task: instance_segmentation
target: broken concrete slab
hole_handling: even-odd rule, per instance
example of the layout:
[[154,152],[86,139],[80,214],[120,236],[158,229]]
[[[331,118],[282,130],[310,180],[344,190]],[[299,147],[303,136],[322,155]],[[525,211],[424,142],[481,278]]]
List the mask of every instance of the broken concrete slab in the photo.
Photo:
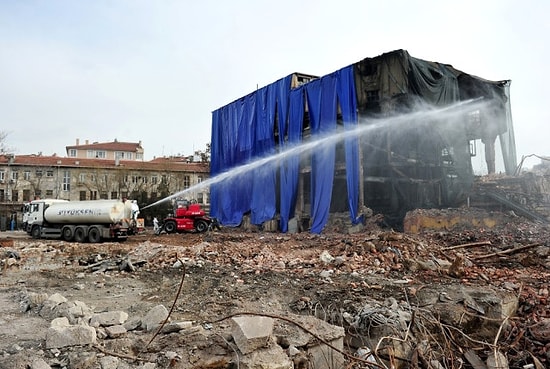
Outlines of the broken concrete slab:
[[[516,313],[519,302],[517,296],[511,292],[494,290],[489,288],[483,289],[467,287],[460,285],[448,285],[440,288],[428,287],[419,290],[415,297],[419,306],[424,307],[429,306],[440,318],[442,322],[461,328],[466,333],[474,333],[480,338],[490,338],[494,336],[500,325],[506,318],[512,316]],[[472,314],[464,314],[468,311]]]
[[[332,348],[325,344],[319,344],[308,347],[307,352],[309,357],[310,367],[318,369],[335,369],[344,367],[344,357],[341,351],[343,351],[343,337],[338,338],[327,342],[332,346]],[[340,352],[336,351],[333,347],[336,347]]]
[[55,293],[50,296],[49,296],[47,300],[52,302],[56,304],[58,304],[69,301],[65,298],[65,297],[58,293]]
[[266,348],[255,350],[239,358],[239,369],[289,369],[294,367],[292,361],[281,347],[277,345],[271,345]]
[[151,331],[157,328],[161,324],[165,321],[168,316],[168,311],[165,306],[161,305],[157,305],[148,311],[146,315],[141,321],[141,327],[147,331]]
[[123,311],[109,311],[100,313],[94,314],[90,317],[90,325],[95,327],[99,326],[103,326],[105,327],[115,325],[120,325],[125,323],[128,318],[128,314]]
[[66,327],[71,326],[67,317],[60,317],[52,320],[52,321],[50,324],[51,327]]
[[51,369],[51,367],[44,359],[40,358],[36,358],[31,362],[30,367],[30,369]]
[[274,322],[273,318],[260,316],[238,316],[232,318],[233,324],[232,336],[241,353],[246,354],[263,347],[269,346],[272,335]]
[[53,348],[58,348],[70,346],[85,345],[96,343],[96,332],[93,327],[82,325],[63,326],[55,325],[48,329],[46,336],[46,348],[50,349]]
[[192,326],[192,322],[190,321],[185,321],[181,322],[171,322],[167,324],[162,328],[161,333],[168,333],[177,332],[182,330],[191,328]]
[[[322,369],[334,369],[341,368],[344,362],[344,356],[338,351],[343,351],[345,333],[345,329],[340,326],[336,326],[312,316],[291,315],[287,318],[300,325],[295,325],[285,321],[277,321],[274,330],[274,335],[283,347],[294,347],[304,352],[308,360],[310,367]],[[330,344],[331,347],[319,341],[319,339]]]
[[104,328],[109,338],[119,338],[123,336],[127,333],[126,329],[121,325],[111,325]]

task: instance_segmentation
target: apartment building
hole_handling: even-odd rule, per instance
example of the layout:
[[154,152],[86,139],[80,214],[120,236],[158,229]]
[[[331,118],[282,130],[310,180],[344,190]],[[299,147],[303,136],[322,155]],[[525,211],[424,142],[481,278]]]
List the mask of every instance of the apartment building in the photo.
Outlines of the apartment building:
[[121,142],[115,139],[113,142],[94,142],[90,143],[86,139],[82,145],[79,138],[76,139],[76,144],[71,146],[66,146],[66,156],[70,158],[76,158],[119,160],[125,160],[144,161],[144,150],[141,144],[141,141],[137,143],[127,142]]

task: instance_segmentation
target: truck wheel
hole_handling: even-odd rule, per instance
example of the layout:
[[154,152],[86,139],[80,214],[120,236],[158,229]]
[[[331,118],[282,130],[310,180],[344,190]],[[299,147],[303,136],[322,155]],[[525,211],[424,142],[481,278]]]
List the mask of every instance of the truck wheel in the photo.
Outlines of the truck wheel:
[[73,229],[70,227],[64,227],[62,231],[62,238],[66,241],[71,241],[73,238]]
[[90,243],[99,243],[102,241],[102,237],[100,229],[97,227],[91,227],[88,232],[88,239]]
[[39,239],[41,236],[41,228],[40,226],[36,226],[32,228],[31,233],[32,238],[37,239]]
[[197,220],[195,223],[195,228],[197,232],[201,233],[206,232],[208,228],[208,224],[206,221],[202,220]]
[[81,227],[77,227],[75,230],[74,235],[74,241],[80,243],[84,243],[86,240],[86,232],[85,228]]
[[164,231],[165,229],[166,233],[172,233],[176,232],[177,227],[175,222],[173,221],[167,221],[164,226]]

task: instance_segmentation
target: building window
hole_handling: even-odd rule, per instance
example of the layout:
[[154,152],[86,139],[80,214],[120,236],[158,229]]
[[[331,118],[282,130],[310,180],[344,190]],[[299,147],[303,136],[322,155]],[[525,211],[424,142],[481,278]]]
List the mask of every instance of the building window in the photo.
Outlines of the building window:
[[115,153],[115,158],[118,159],[124,159],[125,155],[124,154],[126,153],[118,151],[116,152]]
[[162,184],[166,184],[168,183],[167,178],[167,176],[166,175],[162,175],[161,178],[161,182]]
[[13,202],[17,202],[18,200],[19,195],[18,191],[14,190],[13,192],[12,190],[12,200]]
[[70,191],[70,172],[68,171],[64,171],[63,174],[63,178],[62,187],[63,191]]
[[108,193],[106,192],[101,192],[100,195],[100,199],[108,199]]
[[87,150],[87,158],[94,158],[95,156],[94,150]]
[[43,173],[43,171],[41,170],[36,170],[35,174],[37,178],[38,177],[42,177]]
[[23,201],[30,201],[30,190],[28,189],[24,189],[23,192]]
[[97,191],[90,191],[90,200],[97,200]]
[[375,75],[377,72],[377,64],[366,64],[368,65],[364,65],[360,66],[360,74],[364,76],[368,76]]
[[128,192],[121,192],[121,198],[128,198]]
[[197,196],[197,201],[199,204],[203,204],[204,202],[203,193],[198,193]]
[[28,180],[26,181],[30,180],[30,172],[29,170],[25,170],[24,173],[24,180]]
[[126,152],[127,160],[132,160],[132,154],[133,153],[129,152],[127,154]]
[[75,149],[70,149],[69,152],[69,157],[76,157],[77,155],[77,150]]
[[86,191],[80,191],[79,193],[79,197],[80,201],[85,201],[86,199]]
[[40,198],[41,194],[41,190],[35,190],[35,198]]
[[143,153],[136,153],[136,160],[143,160]]
[[95,156],[96,158],[105,159],[106,157],[106,152],[102,150],[101,151],[97,151]]
[[79,181],[80,183],[84,183],[86,179],[86,174],[84,173],[80,173],[79,176]]
[[118,193],[116,191],[112,191],[114,192],[111,192],[111,199],[117,199],[118,197]]
[[203,177],[199,175],[197,178],[197,183],[201,183],[203,181]]
[[5,193],[4,189],[0,189],[0,202],[4,202],[5,200]]
[[367,94],[367,102],[378,102],[379,100],[379,91],[377,90],[371,90],[366,92]]
[[4,171],[0,171],[0,181],[4,181],[5,179],[5,173]]
[[52,177],[54,176],[53,174],[53,170],[47,170],[46,172],[46,176],[48,177]]
[[11,174],[11,180],[15,181],[16,180],[18,179],[18,172],[16,171],[12,171]]
[[46,197],[50,198],[53,197],[53,190],[46,190]]
[[183,185],[184,189],[188,189],[190,186],[190,176],[187,176],[187,175],[183,177]]
[[151,177],[151,183],[154,185],[158,184],[158,177],[155,175]]

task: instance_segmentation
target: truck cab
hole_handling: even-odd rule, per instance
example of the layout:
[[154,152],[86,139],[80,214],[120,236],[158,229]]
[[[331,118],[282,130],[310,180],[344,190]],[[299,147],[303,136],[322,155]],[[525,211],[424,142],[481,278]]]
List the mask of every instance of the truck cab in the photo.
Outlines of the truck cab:
[[52,204],[57,203],[68,202],[68,200],[56,199],[41,199],[39,200],[34,200],[24,204],[24,212],[23,214],[24,230],[31,235],[32,225],[42,227],[44,223],[44,210]]

